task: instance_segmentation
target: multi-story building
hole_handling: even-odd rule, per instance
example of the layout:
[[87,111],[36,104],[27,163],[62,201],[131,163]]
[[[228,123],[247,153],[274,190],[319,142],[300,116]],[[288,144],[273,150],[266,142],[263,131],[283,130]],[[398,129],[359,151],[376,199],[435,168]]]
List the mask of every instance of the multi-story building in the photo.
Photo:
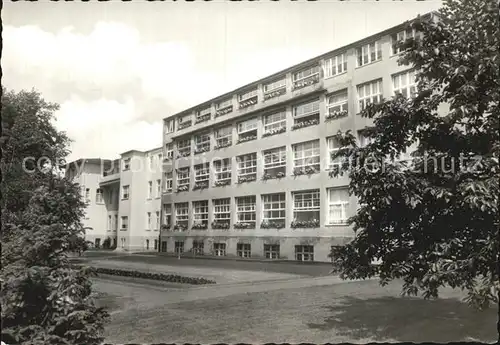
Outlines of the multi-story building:
[[397,63],[399,52],[396,42],[418,35],[403,23],[397,26],[304,62],[232,91],[164,119],[163,147],[165,159],[170,162],[164,171],[165,189],[162,198],[162,205],[164,222],[161,233],[162,249],[168,252],[179,253],[193,251],[205,255],[250,257],[307,261],[327,261],[332,246],[343,245],[353,238],[354,232],[345,222],[357,209],[357,200],[348,194],[348,177],[330,178],[329,172],[338,162],[331,160],[331,153],[340,147],[333,137],[339,130],[350,130],[358,134],[361,145],[366,143],[361,131],[372,122],[357,115],[366,106],[398,93],[409,96],[415,92],[414,72],[410,66],[401,66]]

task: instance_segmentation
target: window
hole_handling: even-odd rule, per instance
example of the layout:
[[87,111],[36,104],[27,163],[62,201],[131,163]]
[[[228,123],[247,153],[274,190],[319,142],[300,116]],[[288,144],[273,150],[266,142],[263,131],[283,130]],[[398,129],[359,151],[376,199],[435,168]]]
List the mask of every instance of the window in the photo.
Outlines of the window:
[[251,246],[250,244],[242,243],[238,243],[237,246],[237,254],[239,257],[250,258],[251,256]]
[[166,120],[164,125],[165,133],[166,134],[174,132],[174,121],[172,120]]
[[179,156],[186,156],[190,155],[191,151],[191,140],[189,139],[183,139],[185,140],[181,140],[177,143],[177,147]]
[[285,223],[285,214],[286,206],[285,197],[285,193],[274,194],[262,195],[263,211],[263,222],[274,222]]
[[226,254],[226,244],[224,243],[214,243],[214,254],[217,256],[225,256]]
[[160,212],[158,211],[155,212],[156,219],[156,223],[155,230],[158,230],[160,227]]
[[111,230],[112,228],[112,216],[110,215],[108,215],[108,219],[107,230]]
[[222,160],[216,161],[214,162],[215,170],[215,184],[218,185],[218,183],[230,182],[231,180],[232,171],[231,164],[231,158],[227,158]]
[[124,248],[125,247],[126,239],[127,238],[122,237],[121,240],[121,247]]
[[177,172],[177,189],[183,189],[183,187],[189,189],[190,179],[190,173],[189,168],[185,168],[183,169],[179,169]]
[[154,241],[154,250],[158,250],[158,241],[156,238]]
[[378,80],[359,85],[357,87],[359,106],[359,111],[364,110],[369,104],[374,103],[378,103],[382,101],[382,79]]
[[128,216],[122,216],[121,219],[121,230],[127,230],[128,228]]
[[151,228],[151,212],[147,212],[147,217],[146,230],[150,230]]
[[215,199],[213,200],[214,220],[215,222],[228,223],[230,222],[231,217],[230,202],[230,198],[226,198],[222,199]]
[[232,126],[228,126],[216,130],[215,133],[216,148],[220,148],[230,146],[232,143],[232,130],[233,130]]
[[338,140],[334,137],[329,137],[331,138],[327,138],[327,148],[328,146],[327,154],[328,170],[330,170],[334,168],[334,166],[340,166],[342,161],[342,160],[341,156],[335,159],[332,158],[332,155],[341,148],[341,146]]
[[198,255],[203,255],[204,251],[204,241],[202,240],[193,240],[192,248],[194,253]]
[[149,166],[150,170],[152,170],[154,163],[153,165],[154,161],[154,157],[155,156],[151,155],[149,157]]
[[193,202],[193,221],[194,225],[201,224],[205,226],[208,226],[208,201],[204,200],[206,201],[199,201]]
[[237,127],[238,133],[239,134],[243,134],[249,132],[256,131],[258,127],[258,118],[254,118],[238,123]]
[[222,109],[227,108],[231,106],[232,106],[232,98],[228,98],[230,99],[227,99],[218,103],[216,106],[217,109]]
[[319,67],[317,66],[312,66],[307,68],[293,74],[293,81],[294,83],[300,81],[301,81],[310,77],[315,77],[313,76],[319,75]]
[[348,108],[348,96],[347,89],[346,89],[328,96],[326,100],[327,116],[335,114],[335,113],[344,112],[347,114]]
[[169,160],[173,159],[173,143],[168,143],[170,144],[166,144],[166,153],[165,155],[166,159],[170,159]]
[[363,131],[358,131],[358,135],[359,143],[360,147],[365,147],[373,142],[373,139],[364,135]]
[[115,215],[114,218],[114,230],[117,230],[118,226],[118,215]]
[[179,255],[184,252],[184,241],[175,241],[175,252],[178,256]]
[[207,120],[210,119],[211,111],[211,107],[207,107],[207,108],[201,110],[197,112],[196,117],[196,122],[202,122]]
[[269,174],[273,176],[277,177],[276,174],[280,172],[284,175],[286,171],[286,146],[275,148],[276,149],[267,150],[263,152],[264,164],[264,174]]
[[324,63],[324,70],[325,78],[326,78],[338,75],[347,71],[347,58],[345,53],[330,58],[325,60]]
[[148,181],[148,189],[147,198],[150,199],[151,199],[153,191],[153,183],[152,181]]
[[328,206],[328,217],[327,224],[346,224],[348,217],[347,215],[349,203],[349,194],[347,188],[338,189],[340,188],[327,188]]
[[251,223],[255,226],[256,216],[256,211],[255,213],[256,205],[256,200],[255,196],[247,196],[243,197],[236,197],[237,211],[237,223]]
[[295,259],[298,261],[314,261],[314,247],[310,245],[296,245],[295,248]]
[[170,227],[171,223],[171,217],[172,209],[170,204],[163,204],[163,210],[164,224]]
[[320,149],[319,140],[311,141],[293,145],[294,166],[294,170],[299,169],[303,170],[309,168],[319,171],[320,169]]
[[126,186],[122,186],[122,199],[129,199],[129,185],[124,185]]
[[294,118],[307,117],[313,115],[318,114],[320,110],[319,107],[319,99],[314,99],[316,100],[309,101],[295,106],[293,110],[293,114]]
[[392,76],[392,81],[394,94],[401,94],[405,97],[415,97],[417,92],[416,88],[415,71],[412,70],[401,73]]
[[188,212],[189,214],[189,204],[186,202],[182,203],[179,203],[175,204],[175,208],[176,224],[186,227],[188,226],[188,221],[189,217]]
[[240,103],[242,101],[248,100],[257,96],[257,89],[255,88],[239,95],[239,99]]
[[294,202],[293,207],[293,216],[294,220],[301,221],[306,221],[319,220],[320,212],[320,201],[319,190],[312,190],[310,191],[293,192],[293,197]]
[[399,46],[398,48],[399,43],[403,43],[408,40],[412,38],[417,38],[416,31],[417,30],[410,28],[408,28],[405,30],[392,35],[391,38],[392,47],[391,51],[392,55],[394,55],[399,54],[402,50]]
[[209,180],[209,171],[210,173],[209,167],[209,163],[202,163],[204,164],[199,164],[194,166],[195,174],[195,183],[202,182],[208,182]]
[[284,111],[283,111],[275,113],[264,116],[264,134],[273,133],[271,132],[278,131],[282,131],[286,130],[286,112]]
[[103,197],[103,190],[101,188],[97,188],[96,191],[96,203],[100,204],[104,202]]
[[197,153],[206,152],[210,150],[210,136],[208,132],[202,134],[196,135],[194,139],[195,143],[195,153]]
[[284,78],[274,81],[264,85],[264,91],[265,93],[275,91],[284,88],[286,88],[286,79],[284,76]]
[[126,158],[124,159],[123,160],[123,169],[121,170],[125,171],[130,169],[130,163],[131,159],[130,158]]
[[280,251],[280,246],[278,245],[274,245],[264,244],[264,253],[266,258],[269,259],[279,259]]
[[85,199],[88,203],[90,200],[90,188],[86,188],[85,191]]
[[237,157],[238,179],[242,178],[251,180],[256,178],[257,170],[257,156],[255,152],[250,154],[242,155]]
[[164,188],[165,192],[171,192],[173,188],[173,177],[171,172],[167,173],[164,173],[165,183]]
[[161,180],[157,179],[159,180],[156,180],[156,193],[155,197],[158,198],[161,196]]
[[382,51],[380,41],[376,41],[371,43],[370,43],[356,49],[357,61],[357,66],[359,67],[369,63],[371,63],[382,59]]

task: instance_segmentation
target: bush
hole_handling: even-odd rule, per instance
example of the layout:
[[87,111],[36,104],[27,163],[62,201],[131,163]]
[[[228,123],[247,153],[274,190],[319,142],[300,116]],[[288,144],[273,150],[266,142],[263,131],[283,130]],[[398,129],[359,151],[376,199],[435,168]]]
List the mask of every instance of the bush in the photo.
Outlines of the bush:
[[180,283],[195,285],[215,284],[215,281],[202,278],[186,277],[177,275],[137,271],[116,269],[110,268],[94,268],[96,273],[118,276],[138,278]]

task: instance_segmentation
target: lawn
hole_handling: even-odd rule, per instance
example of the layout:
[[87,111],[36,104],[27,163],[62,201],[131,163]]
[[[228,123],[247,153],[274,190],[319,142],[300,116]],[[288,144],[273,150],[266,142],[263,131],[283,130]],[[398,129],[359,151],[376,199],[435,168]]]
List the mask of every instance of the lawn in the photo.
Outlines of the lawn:
[[[475,341],[492,342],[496,340],[496,310],[475,311],[458,300],[459,293],[451,290],[444,291],[440,300],[428,301],[418,298],[399,298],[401,285],[397,283],[381,288],[376,281],[361,282],[254,293],[245,293],[178,303],[167,298],[167,294],[175,294],[181,291],[167,288],[163,291],[145,286],[127,286],[119,283],[96,286],[101,292],[100,303],[109,306],[113,314],[111,323],[107,328],[107,343],[151,343],[155,342],[196,343],[238,343],[289,342],[293,343],[358,342],[383,341],[396,342],[434,342]],[[190,294],[203,293],[203,290],[186,290]]]

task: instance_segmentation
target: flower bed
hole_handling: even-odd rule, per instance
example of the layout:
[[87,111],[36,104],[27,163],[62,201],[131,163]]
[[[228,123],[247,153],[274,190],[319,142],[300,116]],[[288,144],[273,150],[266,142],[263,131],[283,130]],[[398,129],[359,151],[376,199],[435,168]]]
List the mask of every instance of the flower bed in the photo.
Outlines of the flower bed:
[[300,221],[294,220],[293,222],[292,220],[291,227],[294,228],[315,228],[319,227],[320,223],[319,220]]
[[308,120],[299,122],[295,124],[292,126],[292,130],[295,130],[311,126],[319,124],[319,120],[315,119],[311,119],[313,120]]
[[129,277],[147,279],[188,284],[195,285],[215,284],[215,281],[203,278],[199,278],[187,277],[177,275],[158,273],[148,272],[144,272],[129,270],[125,270],[110,268],[95,268],[96,273],[118,276]]
[[206,230],[208,228],[208,224],[206,223],[196,223],[198,224],[193,224],[191,229],[196,230]]
[[334,111],[326,115],[325,121],[333,120],[338,119],[344,117],[345,117],[348,115],[348,111],[347,110],[343,110],[341,111]]
[[277,179],[285,177],[285,173],[283,172],[278,172],[278,173],[274,175],[267,173],[264,174],[262,178],[262,180]]
[[262,137],[266,137],[282,133],[286,132],[286,128],[285,127],[281,127],[283,128],[275,129],[265,132],[262,136]]
[[235,229],[255,229],[255,223],[239,222],[237,223],[235,223],[234,226]]
[[217,110],[215,114],[215,118],[222,116],[229,113],[233,110],[233,106],[231,104],[231,106],[221,109]]
[[214,221],[213,223],[212,221],[211,228],[214,229],[229,229],[230,227],[230,223],[228,222],[222,222]]
[[250,141],[257,139],[257,135],[253,135],[249,136],[238,139],[237,144],[238,144]]
[[231,180],[224,180],[220,181],[215,181],[214,186],[216,186],[216,187],[229,185],[231,184]]
[[184,185],[182,186],[181,186],[176,189],[176,193],[182,192],[184,191],[188,191],[189,189],[189,185]]
[[242,177],[238,177],[238,184],[244,183],[251,182],[256,180],[256,176],[244,176]]
[[314,174],[319,172],[318,170],[312,167],[306,167],[304,168],[294,168],[293,174],[294,176],[307,175],[305,174],[309,175]]
[[206,121],[210,120],[211,116],[210,112],[209,114],[205,114],[201,116],[196,119],[195,124],[201,123]]
[[185,226],[181,224],[175,224],[173,228],[173,230],[178,231],[185,231],[187,230],[187,226]]
[[281,229],[285,227],[285,222],[273,221],[267,222],[265,221],[261,223],[260,228],[265,229]]
[[202,182],[197,182],[194,184],[193,191],[196,190],[205,189],[209,187],[209,185],[208,181],[204,181]]
[[181,130],[191,126],[192,124],[192,120],[189,120],[182,122],[178,124],[178,130]]
[[215,146],[214,149],[215,150],[217,150],[223,148],[228,147],[232,145],[232,142],[225,142],[227,143],[220,144]]
[[204,147],[202,148],[196,149],[194,150],[194,154],[198,154],[202,153],[207,152],[210,150],[210,147]]

